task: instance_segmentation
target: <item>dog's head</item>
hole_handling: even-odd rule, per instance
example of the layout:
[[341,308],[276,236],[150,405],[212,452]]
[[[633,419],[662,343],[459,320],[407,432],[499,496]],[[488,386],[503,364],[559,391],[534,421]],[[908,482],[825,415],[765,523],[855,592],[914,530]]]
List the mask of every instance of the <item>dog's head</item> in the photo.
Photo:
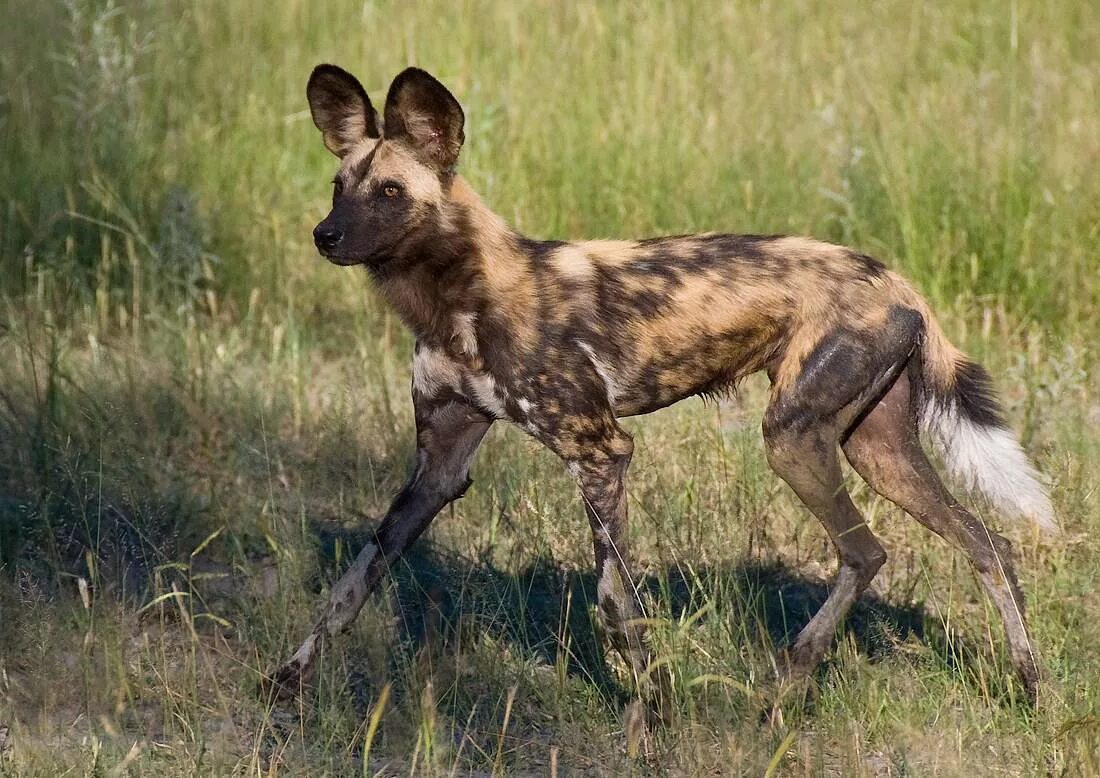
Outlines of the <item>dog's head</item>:
[[334,65],[322,64],[313,70],[306,89],[313,121],[323,134],[324,145],[342,161],[335,178],[331,213],[314,228],[315,244],[322,255],[339,265],[363,264],[380,273],[396,261],[411,256],[438,231],[446,209],[458,157],[464,138],[464,114],[457,100],[438,80],[420,68],[408,68],[396,76],[389,89],[381,118],[375,110],[364,88],[354,76]]

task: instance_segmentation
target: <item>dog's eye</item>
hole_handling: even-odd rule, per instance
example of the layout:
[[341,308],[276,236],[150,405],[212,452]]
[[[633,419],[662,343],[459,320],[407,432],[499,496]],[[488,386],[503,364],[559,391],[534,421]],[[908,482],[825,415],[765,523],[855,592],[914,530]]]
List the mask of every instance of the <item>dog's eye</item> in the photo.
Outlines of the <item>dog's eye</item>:
[[383,186],[381,191],[385,197],[390,198],[397,197],[401,191],[399,186],[392,183],[390,183]]

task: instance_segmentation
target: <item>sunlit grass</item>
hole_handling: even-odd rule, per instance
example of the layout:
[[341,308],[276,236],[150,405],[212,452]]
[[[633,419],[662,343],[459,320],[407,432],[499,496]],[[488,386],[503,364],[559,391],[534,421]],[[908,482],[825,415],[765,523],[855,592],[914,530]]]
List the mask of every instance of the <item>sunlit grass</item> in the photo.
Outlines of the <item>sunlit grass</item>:
[[1098,321],[1100,15],[1087,3],[678,4],[440,3],[38,3],[10,0],[0,32],[0,705],[0,773],[349,774],[625,773],[648,769],[625,754],[617,658],[604,656],[594,620],[590,538],[575,488],[556,460],[514,430],[494,429],[478,459],[471,492],[441,517],[348,634],[327,650],[315,697],[277,708],[257,694],[257,681],[311,624],[317,605],[400,484],[412,451],[407,336],[357,272],[335,269],[315,257],[309,231],[324,212],[333,165],[305,111],[304,82],[313,63],[332,60],[356,72],[380,104],[390,77],[414,61],[439,75],[467,108],[463,175],[515,227],[537,237],[635,236],[703,230],[804,233],[853,245],[908,273],[933,301],[952,337],[989,364],[1028,449],[1051,478],[1066,537],[1049,546],[1010,526],[1049,685],[1037,712],[1020,705],[995,614],[961,558],[852,479],[852,490],[892,556],[807,698],[771,699],[775,651],[824,596],[833,556],[820,528],[767,468],[758,437],[763,381],[718,407],[693,401],[627,425],[639,444],[630,479],[632,545],[657,653],[674,674],[674,720],[658,737],[655,767],[676,774],[1021,774],[1100,771],[1100,613],[1096,597],[1100,421],[1094,351]]

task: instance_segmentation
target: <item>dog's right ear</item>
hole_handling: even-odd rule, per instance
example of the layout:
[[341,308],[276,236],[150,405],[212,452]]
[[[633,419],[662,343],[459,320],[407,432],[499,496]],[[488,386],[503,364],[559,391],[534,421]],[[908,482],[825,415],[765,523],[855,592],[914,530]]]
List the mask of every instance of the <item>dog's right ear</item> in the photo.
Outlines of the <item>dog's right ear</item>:
[[307,97],[314,124],[322,131],[324,145],[336,156],[343,157],[352,147],[365,138],[377,138],[381,135],[379,118],[364,88],[354,76],[335,65],[321,64],[314,69],[307,84]]

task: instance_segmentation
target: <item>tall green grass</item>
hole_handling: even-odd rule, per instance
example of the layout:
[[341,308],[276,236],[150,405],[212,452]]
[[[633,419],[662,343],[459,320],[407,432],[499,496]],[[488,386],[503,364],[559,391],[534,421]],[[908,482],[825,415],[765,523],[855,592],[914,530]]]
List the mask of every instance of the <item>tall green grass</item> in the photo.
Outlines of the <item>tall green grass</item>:
[[[1097,152],[1095,18],[1086,5],[959,2],[936,10],[904,3],[836,4],[826,11],[809,4],[648,4],[638,7],[482,2],[431,5],[282,3],[270,8],[243,3],[40,3],[12,0],[3,33],[4,129],[0,182],[5,193],[5,288],[30,289],[39,273],[58,272],[58,283],[129,291],[130,265],[121,260],[101,279],[101,238],[135,240],[148,287],[210,277],[241,306],[254,286],[281,300],[299,296],[316,278],[305,228],[322,212],[329,161],[303,106],[303,77],[317,61],[337,61],[358,72],[380,103],[391,75],[410,61],[428,66],[453,88],[469,114],[463,171],[503,215],[527,233],[550,236],[633,235],[690,230],[802,232],[858,245],[901,267],[942,301],[1003,302],[1011,315],[1064,331],[1089,322],[1098,300],[1093,261],[1100,195],[1088,161]],[[213,267],[196,271],[207,251]]]
[[[12,727],[0,772],[326,773],[572,773],[1021,774],[1099,771],[1097,546],[1100,421],[1094,351],[1099,325],[1100,14],[1088,3],[666,3],[581,5],[563,3],[51,2],[7,1],[0,33],[0,725]],[[467,109],[462,172],[506,220],[533,237],[636,236],[704,230],[804,233],[853,245],[908,274],[930,298],[953,338],[990,364],[1028,448],[1051,478],[1067,537],[1049,546],[1011,527],[1050,684],[1038,712],[1025,710],[1009,674],[996,618],[961,559],[852,480],[852,489],[892,555],[808,699],[771,700],[774,651],[822,600],[833,557],[820,529],[767,468],[757,439],[762,384],[716,408],[691,403],[629,425],[639,444],[631,481],[632,541],[660,658],[674,670],[676,709],[649,765],[627,755],[615,658],[603,656],[593,617],[590,542],[576,491],[555,460],[513,431],[495,431],[479,457],[472,492],[442,516],[356,627],[326,655],[317,695],[288,710],[254,695],[258,674],[281,660],[402,479],[412,446],[407,336],[358,274],[318,260],[309,231],[325,211],[333,165],[309,119],[302,91],[312,65],[331,60],[356,72],[379,104],[392,75],[413,62],[440,76]]]

